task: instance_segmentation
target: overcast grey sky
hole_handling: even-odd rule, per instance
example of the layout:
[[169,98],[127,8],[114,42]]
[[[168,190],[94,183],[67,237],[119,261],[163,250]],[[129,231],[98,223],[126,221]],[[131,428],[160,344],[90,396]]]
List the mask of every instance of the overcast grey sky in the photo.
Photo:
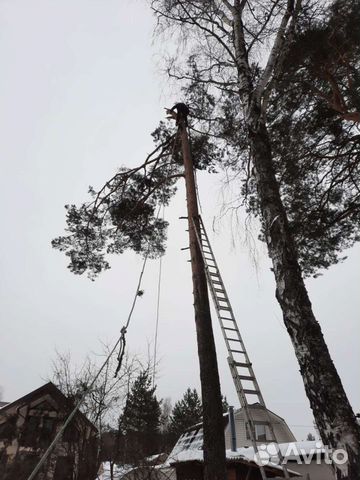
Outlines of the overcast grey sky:
[[[94,282],[68,272],[64,255],[51,249],[50,240],[64,231],[64,203],[77,203],[87,199],[87,185],[100,186],[120,165],[133,166],[152,150],[150,133],[164,116],[163,108],[178,99],[170,96],[166,78],[159,70],[159,46],[152,38],[154,20],[144,0],[0,0],[0,88],[1,228],[0,299],[1,305],[0,378],[5,400],[13,400],[39,386],[49,373],[55,347],[61,351],[70,351],[74,360],[80,364],[88,352],[100,352],[100,341],[114,341],[128,314],[142,261],[131,252],[113,260],[113,268]],[[241,228],[234,247],[229,222],[225,218],[210,235],[229,294],[268,406],[287,420],[298,439],[303,439],[312,428],[312,418],[291,344],[283,325],[281,313],[274,297],[274,282],[263,244],[257,244],[257,268],[255,268]],[[164,259],[159,334],[160,373],[157,380],[159,396],[178,399],[189,385],[199,387],[190,270],[187,253],[179,250],[187,244],[186,226],[177,218],[184,213],[184,191],[182,187],[166,214],[170,226],[167,255]],[[360,251],[358,247],[349,252],[348,261],[334,267],[321,278],[307,282],[313,304],[335,363],[354,409],[360,411],[359,295]],[[149,265],[144,278],[145,295],[138,303],[128,335],[128,345],[132,353],[145,354],[154,336],[156,301],[156,280],[159,263],[153,260]],[[221,175],[210,176],[202,174],[199,179],[204,218],[210,233],[213,218],[221,208]],[[228,368],[222,337],[214,316],[222,391],[236,407],[238,403]]]

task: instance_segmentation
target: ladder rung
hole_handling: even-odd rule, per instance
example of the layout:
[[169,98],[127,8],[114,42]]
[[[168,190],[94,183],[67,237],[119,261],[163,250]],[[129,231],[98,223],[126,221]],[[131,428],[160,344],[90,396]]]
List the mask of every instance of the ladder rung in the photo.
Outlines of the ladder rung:
[[236,332],[239,331],[235,328],[226,327],[222,327],[223,330],[236,331]]
[[231,311],[231,308],[230,307],[226,307],[224,306],[218,305],[218,309],[220,310],[224,310]]
[[221,281],[213,280],[211,280],[213,284],[220,284],[221,286],[222,282]]
[[[226,302],[229,303],[229,301],[227,297],[228,296],[225,296],[225,292],[217,292],[216,294],[216,298],[220,301]],[[223,294],[224,296],[220,296],[220,294]]]
[[222,289],[218,289],[214,288],[214,291],[220,293],[224,293],[225,295],[225,291]]
[[242,380],[252,381],[255,380],[255,377],[251,376],[242,375],[238,375],[238,379],[239,378]]
[[209,270],[209,274],[212,276],[220,277],[219,276],[219,274],[214,272],[210,272]]
[[251,363],[235,362],[233,363],[238,367],[249,368],[251,367]]
[[245,394],[258,395],[260,394],[259,390],[245,389],[243,389],[243,391]]

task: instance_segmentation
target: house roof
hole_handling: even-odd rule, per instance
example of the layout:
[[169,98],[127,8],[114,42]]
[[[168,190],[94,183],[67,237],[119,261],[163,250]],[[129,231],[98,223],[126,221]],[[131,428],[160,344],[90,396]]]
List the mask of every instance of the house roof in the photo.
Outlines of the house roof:
[[[255,462],[253,452],[251,453],[248,448],[240,448],[235,452],[230,450],[226,450],[226,461],[228,464],[233,463],[240,463],[254,466],[259,467],[259,465]],[[203,450],[185,450],[176,455],[173,459],[167,461],[168,464],[173,467],[180,463],[185,463],[196,462],[203,463]],[[270,462],[264,466],[266,470],[276,471],[283,470],[282,466],[278,465],[275,463]],[[300,476],[299,473],[292,470],[287,469],[290,474],[294,476]]]
[[[45,394],[49,394],[59,402],[59,404],[63,406],[64,410],[71,411],[74,407],[74,403],[61,392],[52,382],[48,382],[40,387],[14,401],[9,403],[3,402],[5,405],[1,407],[1,414],[3,414],[8,410],[16,406],[28,403],[40,396]],[[97,431],[97,429],[93,423],[80,411],[76,413],[77,418],[80,419],[89,426],[92,430]]]
[[0,401],[0,409],[6,406],[7,404],[8,406],[8,402],[6,402]]
[[[271,410],[267,408],[266,408],[258,402],[256,402],[252,404],[249,404],[250,409],[259,409],[266,410],[278,418],[282,421],[285,422],[284,418],[280,416]],[[243,409],[244,408],[239,408],[234,411],[234,414],[240,413]],[[227,412],[226,415],[228,415]]]

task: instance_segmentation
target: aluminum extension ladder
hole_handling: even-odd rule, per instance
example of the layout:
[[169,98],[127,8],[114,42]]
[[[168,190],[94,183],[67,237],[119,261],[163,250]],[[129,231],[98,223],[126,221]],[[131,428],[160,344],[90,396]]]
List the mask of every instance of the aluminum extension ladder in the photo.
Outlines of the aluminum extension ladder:
[[[268,417],[267,426],[272,437],[269,441],[278,444],[275,434],[273,426],[251,363],[237,324],[221,275],[202,220],[199,214],[198,218],[200,231],[193,219],[193,224],[205,266],[206,276],[215,307],[222,332],[229,355],[227,359],[240,403],[243,409],[249,435],[255,454],[259,456],[259,451],[256,439],[255,425],[249,404],[258,402],[262,406]],[[290,477],[285,464],[283,464],[283,456],[277,447],[279,463],[282,464],[285,478],[289,479]],[[263,465],[259,464],[261,475],[263,480],[267,480],[266,472]]]

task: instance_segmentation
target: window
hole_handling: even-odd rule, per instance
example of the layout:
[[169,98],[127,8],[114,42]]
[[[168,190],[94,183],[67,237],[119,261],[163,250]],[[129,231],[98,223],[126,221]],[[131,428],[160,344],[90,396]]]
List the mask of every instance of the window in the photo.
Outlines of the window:
[[[266,423],[256,423],[255,421],[255,435],[256,441],[260,442],[264,442],[268,441],[269,438],[267,434],[267,428]],[[250,437],[248,424],[246,424],[246,435],[248,440],[250,440]]]
[[30,416],[26,418],[23,432],[20,444],[21,443],[24,446],[30,446],[35,447],[38,439],[40,426],[40,422],[41,418],[36,416]]
[[47,436],[51,436],[53,432],[55,423],[55,418],[45,417],[43,419],[43,427],[42,427],[44,435]]
[[43,417],[42,420],[42,426],[40,434],[40,442],[42,447],[47,447],[50,443],[54,436],[55,424],[55,419],[50,417]]
[[264,424],[262,425],[255,424],[255,432],[256,440],[259,441],[265,441],[267,440],[266,431],[266,427]]

